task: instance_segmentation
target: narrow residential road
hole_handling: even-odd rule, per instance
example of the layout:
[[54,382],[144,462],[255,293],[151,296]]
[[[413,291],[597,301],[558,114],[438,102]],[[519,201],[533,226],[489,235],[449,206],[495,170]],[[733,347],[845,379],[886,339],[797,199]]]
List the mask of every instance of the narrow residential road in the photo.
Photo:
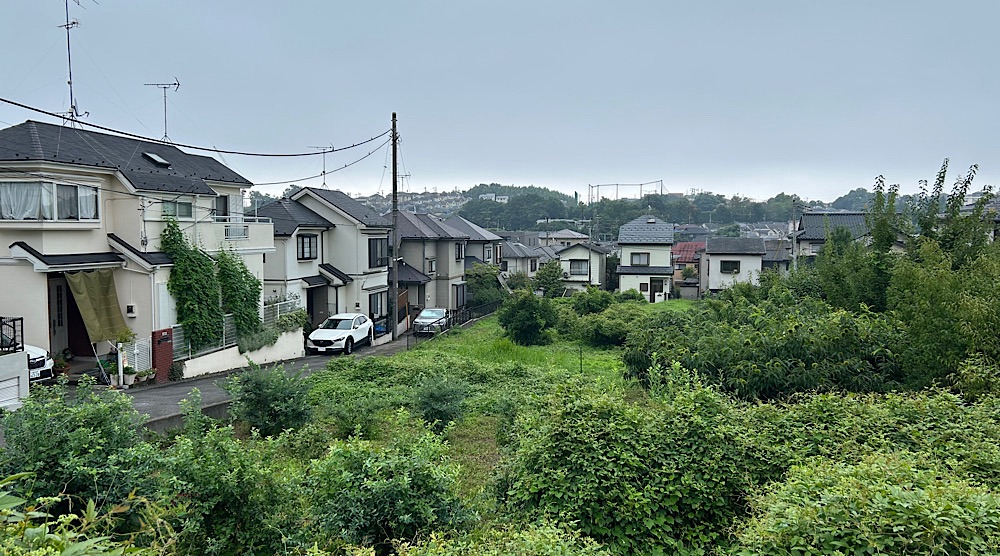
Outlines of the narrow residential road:
[[[160,432],[180,425],[180,402],[189,397],[192,390],[196,388],[200,391],[203,409],[226,404],[231,398],[222,386],[229,377],[243,370],[234,370],[228,372],[210,375],[205,377],[140,387],[123,391],[132,397],[133,404],[140,414],[147,415],[149,428]],[[365,346],[357,348],[352,356],[336,355],[316,355],[265,365],[269,368],[281,364],[286,372],[300,372],[304,375],[325,368],[326,362],[332,358],[383,356],[405,351],[414,345],[413,339],[403,335],[395,341],[375,346]]]

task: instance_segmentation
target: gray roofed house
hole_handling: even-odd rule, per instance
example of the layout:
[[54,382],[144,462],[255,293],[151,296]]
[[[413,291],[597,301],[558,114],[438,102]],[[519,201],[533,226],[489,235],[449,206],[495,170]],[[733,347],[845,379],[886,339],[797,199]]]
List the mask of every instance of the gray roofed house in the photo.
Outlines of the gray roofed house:
[[568,246],[585,242],[591,238],[586,234],[568,229],[563,229],[556,231],[539,232],[538,235],[540,245],[547,246]]
[[539,263],[539,254],[536,248],[529,247],[517,241],[503,241],[501,244],[501,259],[500,264],[501,272],[505,277],[515,273],[523,273],[531,277],[537,271]]
[[427,284],[407,284],[406,298],[412,308],[431,307],[441,307],[452,310],[464,307],[466,303],[465,280],[465,259],[470,235],[453,227],[438,217],[425,213],[416,213],[400,210],[397,214],[399,236],[400,256],[404,262],[421,273],[432,279]]
[[617,269],[619,277],[619,291],[636,290],[651,302],[663,301],[668,298],[671,291],[674,271],[673,263],[674,225],[648,214],[635,219],[621,226],[618,233],[618,244],[621,250],[620,263]]
[[297,228],[331,229],[335,225],[308,208],[288,198],[282,198],[257,208],[257,215],[271,218],[274,226],[274,236],[279,237],[291,237]]
[[758,255],[763,256],[766,252],[763,239],[758,238],[711,237],[706,240],[706,254],[735,254]]
[[[398,226],[401,239],[457,239],[468,240],[470,235],[453,227],[438,217],[425,213],[414,213],[407,211],[398,211]],[[391,214],[386,216],[391,218]]]
[[[160,250],[161,236],[173,220],[178,222],[181,233],[212,257],[224,250],[240,258],[251,269],[261,268],[266,255],[274,252],[273,226],[269,219],[244,215],[243,197],[252,182],[210,155],[192,154],[167,142],[88,129],[29,120],[0,130],[0,250],[0,284],[18,284],[17,288],[0,289],[0,305],[9,315],[25,317],[24,341],[58,353],[67,348],[77,353],[107,354],[111,331],[127,327],[143,339],[177,322],[178,294],[166,288],[174,268],[171,258]],[[90,310],[99,303],[102,310]]]
[[221,182],[247,187],[253,185],[247,179],[211,157],[189,154],[170,144],[136,139],[29,120],[21,124],[0,130],[0,162],[51,162],[104,169],[117,170],[136,190],[216,196],[216,192],[208,185],[208,181]]
[[634,219],[620,227],[617,241],[618,245],[629,244],[661,244],[672,245],[674,241],[674,224],[665,222],[653,216],[645,216]]
[[303,195],[310,194],[320,199],[350,216],[357,221],[369,227],[380,227],[391,228],[392,224],[391,220],[381,215],[373,209],[340,191],[308,187],[301,190],[292,195],[292,200],[300,200]]
[[498,264],[502,257],[502,245],[503,240],[500,236],[473,223],[457,215],[444,220],[446,224],[459,231],[468,235],[466,251],[466,268],[470,270],[473,266],[473,258],[482,264],[494,265]]
[[837,213],[819,212],[808,212],[801,215],[795,233],[796,240],[818,240],[825,241],[828,227],[831,230],[841,227],[847,228],[851,233],[854,239],[867,235],[869,231],[864,212],[841,212]]

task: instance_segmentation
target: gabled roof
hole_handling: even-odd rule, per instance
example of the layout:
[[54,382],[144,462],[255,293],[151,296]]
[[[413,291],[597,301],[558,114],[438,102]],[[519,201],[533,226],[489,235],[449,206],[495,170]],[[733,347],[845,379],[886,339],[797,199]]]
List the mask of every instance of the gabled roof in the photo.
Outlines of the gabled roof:
[[511,241],[503,241],[501,244],[501,253],[503,258],[536,258],[538,255],[534,248],[530,248],[519,242]]
[[867,235],[869,232],[864,212],[840,212],[836,213],[814,212],[806,212],[800,218],[795,235],[798,240],[826,240],[827,225],[830,231],[840,227],[848,228],[854,239]]
[[109,245],[118,249],[124,255],[128,258],[133,260],[137,259],[144,265],[150,268],[158,266],[167,266],[173,264],[172,258],[166,253],[161,251],[155,252],[144,252],[135,247],[113,233],[108,233]]
[[317,228],[328,229],[336,226],[313,211],[299,203],[289,198],[282,198],[257,208],[257,215],[270,218],[273,224],[274,235],[278,237],[291,237],[297,228]]
[[398,226],[401,239],[429,239],[433,240],[450,239],[469,239],[469,235],[454,228],[435,216],[424,213],[415,213],[399,210],[398,215]]
[[558,231],[548,232],[539,232],[539,238],[576,240],[584,240],[589,239],[588,235],[568,229],[563,229]]
[[483,265],[488,264],[477,257],[470,255],[466,254],[464,258],[464,269],[469,270],[473,268],[477,264]]
[[291,198],[295,201],[306,194],[310,194],[335,207],[357,221],[367,226],[382,228],[391,228],[392,224],[390,220],[381,216],[378,212],[340,191],[307,187],[293,194]]
[[558,260],[559,258],[557,248],[550,246],[540,246],[533,248],[538,258],[540,263],[544,263],[550,260]]
[[675,261],[681,263],[694,263],[699,261],[700,259],[696,257],[698,251],[705,249],[706,244],[703,240],[699,242],[679,242],[674,245],[672,249],[672,254]]
[[635,219],[621,226],[619,230],[618,244],[655,244],[670,245],[674,243],[674,225],[652,216],[644,216]]
[[784,262],[790,260],[790,255],[791,241],[786,239],[765,239],[765,252],[763,260],[770,262]]
[[[425,284],[430,282],[432,279],[404,261],[400,261],[399,276],[398,283],[406,285],[407,284]],[[389,280],[393,281],[393,269],[389,268]]]
[[[144,191],[193,194],[213,196],[217,195],[207,182],[212,181],[248,187],[252,185],[247,179],[211,157],[189,154],[172,145],[101,133],[29,120],[21,124],[0,130],[0,162],[24,161],[57,163],[106,169],[119,171],[135,189]],[[165,161],[167,165],[158,163],[157,159]]]
[[734,254],[757,255],[765,255],[764,241],[760,238],[743,238],[721,237],[714,237],[706,239],[706,254]]
[[9,245],[12,258],[30,261],[35,269],[39,271],[66,270],[64,271],[112,267],[121,267],[124,260],[120,254],[112,252],[80,253],[68,254],[44,254],[35,249],[25,242],[18,241]]
[[555,251],[556,254],[560,254],[569,250],[577,248],[585,248],[593,252],[606,255],[610,253],[611,249],[588,242],[584,242],[577,244],[564,247]]
[[480,242],[493,242],[500,241],[502,238],[494,233],[487,230],[455,214],[444,222],[455,229],[468,235],[469,241]]
[[335,278],[344,284],[345,284],[355,281],[352,277],[328,263],[322,263],[318,265],[321,274],[326,274]]

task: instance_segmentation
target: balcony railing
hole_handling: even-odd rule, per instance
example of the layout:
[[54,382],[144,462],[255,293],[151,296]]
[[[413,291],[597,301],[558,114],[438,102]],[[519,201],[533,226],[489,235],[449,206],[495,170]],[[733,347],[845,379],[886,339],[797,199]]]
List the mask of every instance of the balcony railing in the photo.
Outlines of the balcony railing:
[[17,352],[23,350],[23,317],[0,317],[0,354]]

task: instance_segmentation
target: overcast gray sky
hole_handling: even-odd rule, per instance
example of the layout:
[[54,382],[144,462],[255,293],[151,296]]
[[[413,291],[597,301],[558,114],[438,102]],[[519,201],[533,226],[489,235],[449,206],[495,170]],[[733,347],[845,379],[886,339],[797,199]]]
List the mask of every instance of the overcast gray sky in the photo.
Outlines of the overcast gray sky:
[[[378,1],[84,0],[69,3],[70,16],[81,23],[72,33],[74,91],[87,122],[156,138],[163,136],[162,92],[143,83],[181,81],[180,90],[168,92],[168,131],[173,142],[253,152],[303,152],[313,146],[354,144],[389,129],[391,112],[397,111],[405,189],[413,191],[465,189],[481,182],[543,186],[587,197],[588,184],[662,182],[668,191],[706,190],[765,199],[782,191],[828,201],[858,186],[870,187],[877,174],[913,193],[919,179],[932,179],[944,156],[952,158],[951,182],[972,163],[981,165],[977,185],[1000,182],[998,87],[996,32],[1000,3],[993,0],[936,2],[915,0],[877,1],[746,0],[730,1]],[[0,0],[0,97],[54,112],[68,108],[63,0]],[[272,159],[225,155],[223,161],[255,183],[294,180],[322,172],[323,158]],[[385,147],[360,163],[325,177],[328,185],[357,195],[391,190]],[[0,125],[54,119],[0,102]],[[382,141],[326,156],[330,171],[364,155]],[[286,186],[260,186],[274,195]],[[319,186],[321,178],[297,182]]]

